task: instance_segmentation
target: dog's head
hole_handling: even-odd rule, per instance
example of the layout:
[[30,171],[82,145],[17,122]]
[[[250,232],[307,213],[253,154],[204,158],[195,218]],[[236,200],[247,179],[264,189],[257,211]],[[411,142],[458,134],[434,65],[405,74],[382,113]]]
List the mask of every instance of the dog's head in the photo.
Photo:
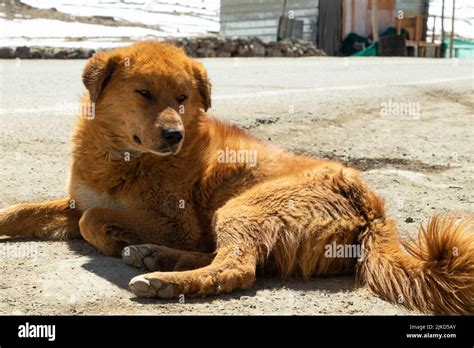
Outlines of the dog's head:
[[83,72],[83,81],[88,91],[91,102],[95,103],[95,116],[105,121],[117,139],[126,147],[141,152],[149,152],[159,155],[177,154],[183,145],[186,130],[194,118],[202,109],[207,110],[211,105],[210,92],[211,88],[206,71],[202,64],[188,57],[180,48],[167,44],[149,41],[145,41],[123,48],[97,53],[89,60]]

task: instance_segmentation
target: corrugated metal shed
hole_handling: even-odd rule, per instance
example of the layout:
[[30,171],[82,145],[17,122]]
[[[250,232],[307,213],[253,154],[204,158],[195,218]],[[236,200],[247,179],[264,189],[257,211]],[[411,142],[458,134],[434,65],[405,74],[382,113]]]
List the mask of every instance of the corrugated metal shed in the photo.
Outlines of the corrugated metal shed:
[[[220,33],[224,36],[238,36],[243,37],[256,36],[265,41],[275,41],[277,36],[278,22],[279,17],[282,16],[284,0],[221,0],[221,26]],[[304,21],[303,32],[303,39],[310,41],[315,42],[316,38],[316,34],[318,13],[318,4],[319,0],[287,0],[286,11],[287,15],[293,15],[295,19],[300,19]]]

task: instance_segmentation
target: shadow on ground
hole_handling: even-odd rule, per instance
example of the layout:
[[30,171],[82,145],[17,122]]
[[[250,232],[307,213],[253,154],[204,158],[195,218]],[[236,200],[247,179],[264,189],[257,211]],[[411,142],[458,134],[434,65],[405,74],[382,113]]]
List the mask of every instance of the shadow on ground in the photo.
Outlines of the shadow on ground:
[[[292,291],[303,292],[316,290],[329,293],[335,293],[351,291],[354,289],[354,279],[351,275],[343,276],[314,278],[308,281],[294,280],[284,280],[276,277],[272,277],[261,275],[256,282],[251,288],[217,296],[186,298],[186,302],[191,304],[196,303],[211,303],[217,300],[222,301],[238,300],[246,296],[251,297],[256,296],[258,291],[263,290],[270,290],[287,289]],[[73,251],[90,259],[81,268],[101,277],[120,288],[124,289],[128,289],[128,283],[132,277],[148,272],[143,269],[138,269],[131,266],[127,265],[119,258],[104,256],[84,240],[77,239],[68,241],[69,248]],[[142,304],[156,304],[156,299],[149,299],[133,297],[131,301]],[[176,299],[159,301],[163,304],[170,303],[176,304]]]

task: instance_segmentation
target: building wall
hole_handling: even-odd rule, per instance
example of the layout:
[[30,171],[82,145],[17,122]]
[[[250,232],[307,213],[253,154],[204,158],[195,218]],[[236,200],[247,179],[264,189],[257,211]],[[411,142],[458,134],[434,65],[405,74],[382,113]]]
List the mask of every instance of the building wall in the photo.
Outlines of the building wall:
[[[221,0],[221,8],[220,12],[221,20],[220,33],[224,36],[238,36],[243,37],[256,36],[267,42],[276,40],[278,25],[278,20],[283,12],[283,6],[284,0]],[[317,21],[318,13],[318,4],[319,0],[287,0],[286,12],[293,11],[294,19],[300,19],[304,21],[303,34],[303,39],[315,42],[316,38]]]
[[[343,37],[346,37],[350,32],[354,32],[360,35],[367,37],[372,34],[371,13],[371,0],[345,0],[344,4],[345,4],[344,18],[345,24],[344,26]],[[404,16],[408,16],[422,14],[424,10],[424,4],[427,0],[378,0],[378,28],[380,33],[384,32],[387,28],[395,26],[395,17],[400,9],[403,11]],[[354,5],[354,10],[351,9]]]
[[[256,36],[267,42],[276,40],[279,17],[282,15],[284,0],[221,0],[220,19],[220,31],[221,35],[230,37],[235,36],[243,37]],[[364,36],[370,35],[372,31],[370,17],[371,0],[345,0],[344,22],[345,21],[343,37],[352,31]],[[423,13],[425,0],[378,0],[379,12],[379,34],[394,24],[394,18],[398,10],[402,10],[405,15],[413,15]],[[287,0],[286,12],[293,11],[294,18],[304,20],[303,36],[304,40],[315,42],[316,40],[319,0]],[[354,5],[354,17],[351,13],[352,5]]]

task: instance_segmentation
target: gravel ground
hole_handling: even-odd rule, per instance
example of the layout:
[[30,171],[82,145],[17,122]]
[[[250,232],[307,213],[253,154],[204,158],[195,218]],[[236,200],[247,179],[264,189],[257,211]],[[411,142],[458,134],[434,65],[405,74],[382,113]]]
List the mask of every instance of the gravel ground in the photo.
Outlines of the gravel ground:
[[[389,213],[396,218],[403,238],[414,237],[419,223],[424,223],[435,212],[457,211],[464,214],[473,213],[473,151],[473,61],[378,58],[367,59],[306,58],[302,59],[203,59],[210,72],[215,96],[211,114],[235,122],[263,140],[290,150],[348,162],[360,168],[366,181],[385,199]],[[187,299],[182,303],[174,301],[135,299],[127,289],[128,280],[141,272],[126,265],[119,259],[102,256],[84,241],[58,242],[18,241],[0,237],[0,314],[7,314],[239,314],[385,314],[389,315],[416,314],[381,300],[362,289],[354,289],[353,277],[349,276],[315,279],[307,282],[262,278],[250,289],[216,297]],[[0,61],[0,150],[0,208],[16,203],[48,200],[64,196],[69,159],[69,138],[74,122],[74,107],[82,91],[80,73],[85,61]],[[396,107],[410,107],[410,114],[397,114]]]

